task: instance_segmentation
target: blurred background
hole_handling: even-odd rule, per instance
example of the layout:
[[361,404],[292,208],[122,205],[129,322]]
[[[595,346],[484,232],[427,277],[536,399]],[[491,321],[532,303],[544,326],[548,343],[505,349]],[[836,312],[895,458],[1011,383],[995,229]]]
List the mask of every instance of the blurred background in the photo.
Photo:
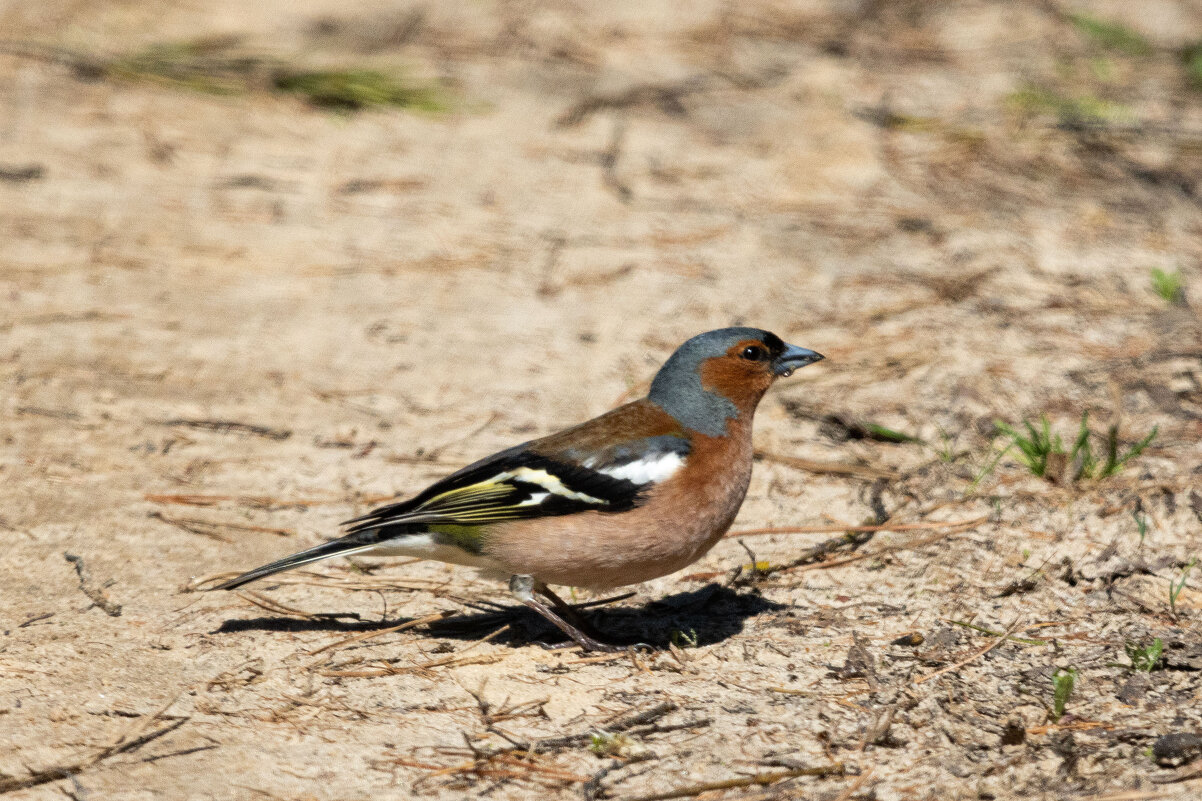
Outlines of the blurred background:
[[[177,590],[195,577],[249,567],[334,534],[339,520],[501,447],[578,422],[639,394],[672,348],[696,332],[738,323],[768,328],[829,358],[777,387],[761,407],[756,440],[763,460],[739,525],[807,525],[921,517],[938,508],[957,519],[991,514],[991,531],[929,558],[939,589],[996,611],[981,581],[1004,585],[1051,561],[1102,553],[1111,541],[1158,549],[1158,576],[1126,573],[1148,609],[1165,607],[1164,590],[1198,552],[1202,447],[1202,7],[1197,2],[841,0],[782,2],[428,2],[421,1],[0,2],[0,537],[16,544],[0,558],[15,623],[80,601],[85,578],[62,553],[80,555],[126,617],[79,612],[47,646],[50,628],[26,628],[29,664],[55,675],[12,721],[57,721],[0,766],[14,776],[93,736],[94,719],[71,712],[63,687],[104,691],[81,654],[133,636],[121,671],[156,676],[168,661],[195,680],[190,640],[238,613],[212,599],[177,615]],[[863,575],[857,598],[898,599],[880,580],[891,572]],[[1141,636],[1167,620],[1128,609],[1121,625]],[[1059,591],[1024,597],[1053,617],[1069,603]],[[789,559],[797,540],[757,540],[764,558]],[[705,569],[728,570],[746,555],[721,545]],[[224,639],[212,641],[208,659],[250,659]],[[303,738],[300,752],[272,742],[289,761],[327,752]],[[159,685],[127,685],[128,698],[159,696]],[[1128,770],[1122,756],[1103,750],[1108,772]],[[1196,579],[1173,605],[1196,603]],[[931,607],[931,619],[964,612]],[[327,604],[299,593],[289,603]]]
[[372,426],[403,426],[401,449],[430,448],[473,420],[509,438],[586,418],[641,390],[665,355],[692,333],[735,323],[758,325],[829,354],[828,362],[784,394],[797,414],[864,413],[923,439],[992,435],[995,423],[1051,414],[1074,426],[1091,408],[1099,426],[1132,412],[1169,413],[1182,432],[1199,433],[1198,318],[1189,301],[1199,276],[1202,157],[1202,10],[1189,2],[932,2],[568,3],[7,3],[0,52],[0,286],[13,407],[101,411],[130,420],[232,417],[283,423],[302,415],[328,441],[373,442]]

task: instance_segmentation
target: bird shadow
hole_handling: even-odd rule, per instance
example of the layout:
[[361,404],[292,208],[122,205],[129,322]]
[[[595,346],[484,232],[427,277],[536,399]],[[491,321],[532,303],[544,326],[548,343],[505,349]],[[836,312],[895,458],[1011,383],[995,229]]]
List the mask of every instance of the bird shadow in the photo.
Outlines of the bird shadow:
[[[617,645],[645,644],[661,650],[674,645],[704,646],[721,642],[741,632],[747,620],[760,614],[785,609],[784,605],[769,600],[754,591],[738,592],[717,584],[709,584],[696,590],[676,593],[639,606],[617,606],[592,608],[578,612],[602,641]],[[504,629],[491,638],[492,642],[518,648],[536,642],[550,644],[565,641],[564,635],[540,616],[525,607],[517,605],[460,614],[425,624],[423,628],[433,635],[450,639],[474,641]],[[225,634],[252,631],[289,632],[293,633],[318,631],[354,633],[382,630],[409,622],[406,618],[375,621],[362,620],[352,613],[305,618],[265,617],[225,620],[212,634]]]

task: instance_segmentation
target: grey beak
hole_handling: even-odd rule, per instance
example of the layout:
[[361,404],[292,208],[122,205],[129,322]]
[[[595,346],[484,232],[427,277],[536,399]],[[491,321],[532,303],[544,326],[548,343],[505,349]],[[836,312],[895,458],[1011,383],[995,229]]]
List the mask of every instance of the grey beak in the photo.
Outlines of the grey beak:
[[795,370],[826,358],[821,354],[808,349],[792,345],[786,345],[785,349],[779,356],[774,359],[772,364],[773,370],[778,376],[789,377]]

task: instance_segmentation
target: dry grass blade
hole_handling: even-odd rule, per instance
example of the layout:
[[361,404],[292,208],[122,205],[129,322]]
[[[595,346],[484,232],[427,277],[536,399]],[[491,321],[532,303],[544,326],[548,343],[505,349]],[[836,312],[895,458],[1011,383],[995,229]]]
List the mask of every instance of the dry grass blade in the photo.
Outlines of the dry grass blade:
[[461,777],[466,776],[494,781],[515,780],[535,781],[549,785],[561,785],[567,783],[586,783],[591,777],[571,772],[558,766],[538,764],[533,755],[520,756],[510,753],[496,753],[446,766],[397,757],[378,764],[390,764],[431,771],[416,783],[414,787],[440,777]]
[[63,557],[73,565],[77,575],[80,589],[92,602],[96,606],[100,608],[111,617],[119,617],[122,613],[122,605],[111,600],[104,591],[106,585],[97,586],[92,579],[89,571],[82,557],[65,551]]
[[806,776],[822,777],[836,775],[844,775],[845,769],[841,762],[832,765],[757,774],[736,779],[695,784],[663,792],[628,798],[622,801],[666,801],[673,799],[691,797],[708,792],[739,788],[757,785],[762,786],[773,784],[788,779]]
[[310,620],[326,616],[307,612],[294,608],[273,600],[259,593],[245,590],[235,593],[238,597],[252,604],[269,612]]
[[835,801],[847,801],[870,779],[873,774],[873,770],[869,769],[862,774],[851,783],[849,787],[845,789],[842,793],[833,800]]
[[27,776],[17,777],[0,776],[0,794],[27,789],[71,777],[111,757],[132,751],[177,729],[189,721],[191,717],[180,717],[157,729],[150,729],[180,697],[176,696],[154,713],[141,718],[107,746],[86,757],[30,772]]
[[808,472],[823,474],[844,475],[858,478],[871,479],[895,479],[899,476],[895,471],[863,465],[819,461],[789,456],[761,450],[757,450],[755,454],[757,458],[767,461],[777,463]]
[[1061,723],[1051,724],[1029,727],[1026,730],[1028,734],[1041,735],[1056,731],[1084,731],[1100,729],[1105,730],[1111,730],[1115,728],[1114,724],[1097,721],[1074,721],[1070,723]]
[[201,419],[170,419],[155,422],[163,426],[179,426],[222,433],[242,433],[277,440],[284,440],[292,437],[292,431],[264,425],[227,420]]
[[[289,573],[271,577],[270,581],[272,585],[285,586],[306,586],[341,589],[349,591],[366,590],[406,590],[425,591],[438,594],[450,584],[450,580],[437,581],[418,579],[399,580],[386,577],[376,577],[364,574],[353,574],[342,576],[324,574],[301,570],[296,570]],[[241,571],[224,571],[194,579],[181,588],[182,592],[204,591],[210,587],[241,575]]]
[[728,538],[780,534],[842,533],[861,533],[890,531],[894,532],[962,527],[967,528],[984,523],[988,520],[988,515],[969,520],[923,522],[852,526],[840,525],[792,527],[767,527],[729,532],[724,537]]
[[786,569],[801,572],[814,569],[829,569],[865,559],[874,558],[890,553],[916,549],[937,542],[971,527],[971,525],[960,528],[946,530],[937,534],[909,542],[883,547],[873,551],[854,555],[843,558],[809,564]]
[[[558,736],[530,742],[514,740],[508,745],[486,751],[482,750],[479,753],[489,756],[517,751],[529,753],[542,753],[576,747],[589,743],[598,731],[614,734],[653,724],[659,719],[680,707],[674,702],[666,701],[657,704],[648,709],[624,715],[605,725],[574,734]],[[708,724],[708,719],[698,721],[690,721],[680,727],[695,727]]]
[[399,667],[386,664],[374,669],[369,668],[354,670],[329,669],[317,671],[318,675],[330,677],[353,678],[375,678],[429,670],[438,667],[455,667],[476,664],[490,664],[502,660],[505,656],[501,654],[486,654],[464,657],[452,656],[419,664]]
[[221,534],[218,530],[219,526],[197,519],[171,518],[156,511],[150,513],[149,517],[156,519],[187,532],[210,538],[228,544],[233,541]]
[[968,657],[960,661],[915,679],[913,683],[918,684],[923,683],[946,673],[957,670],[984,656],[1003,642],[1007,641],[1012,633],[1021,625],[1021,618],[1017,618],[1005,631],[1003,635],[997,637],[986,646]]
[[538,765],[511,754],[505,754],[495,757],[495,761],[505,765],[511,765],[528,771],[535,772],[559,781],[579,783],[590,781],[591,776],[584,776],[553,767]]
[[346,645],[371,639],[380,636],[410,629],[422,625],[438,621],[454,615],[453,611],[444,611],[421,618],[409,621],[405,623],[375,631],[367,632],[339,640],[309,652],[310,657]]
[[220,532],[225,529],[254,532],[268,533],[280,536],[292,536],[296,533],[288,529],[227,522],[212,521],[195,518],[179,518],[171,517],[157,511],[152,511],[149,515],[152,519],[156,519],[185,531],[214,539],[227,543],[232,541]]
[[456,654],[421,664],[398,667],[385,663],[378,668],[372,669],[343,670],[336,668],[318,671],[319,675],[336,677],[367,678],[395,675],[403,673],[426,671],[436,667],[446,667],[473,664],[488,664],[505,658],[502,654],[492,654],[463,657],[465,653],[497,637],[510,628],[506,625],[477,640]]
[[[276,509],[294,507],[308,507],[321,505],[350,504],[352,500],[345,497],[338,497],[321,499],[315,498],[278,498],[270,496],[172,493],[147,493],[142,497],[147,501],[160,504],[170,504],[194,506],[214,506],[224,502],[234,502],[238,504],[258,508]],[[380,503],[394,499],[393,495],[375,495],[353,498],[360,503],[371,504]]]
[[692,720],[669,726],[660,726],[656,721],[679,707],[673,701],[662,701],[648,708],[622,715],[600,727],[593,727],[583,732],[528,742],[516,739],[498,729],[490,723],[488,731],[510,741],[506,746],[489,749],[478,748],[468,738],[468,752],[461,749],[442,750],[442,754],[471,755],[471,759],[448,766],[433,764],[408,757],[391,759],[388,763],[431,771],[421,782],[440,777],[470,776],[495,780],[521,779],[563,783],[589,783],[594,777],[577,774],[555,765],[540,764],[537,760],[559,751],[588,745],[599,732],[613,733],[628,732],[632,735],[643,735],[709,725],[709,720]]
[[[947,538],[985,521],[986,517],[975,520],[963,522],[918,540],[884,547],[870,552],[854,554],[840,559],[826,559],[838,551],[853,550],[866,543],[873,536],[875,527],[865,527],[869,531],[853,532],[847,536],[828,540],[805,550],[789,562],[758,567],[749,574],[741,575],[741,568],[737,568],[731,584],[752,583],[774,574],[787,572],[829,569],[870,558],[877,558],[889,553],[920,548]],[[685,574],[684,579],[716,576],[720,573],[710,574]]]

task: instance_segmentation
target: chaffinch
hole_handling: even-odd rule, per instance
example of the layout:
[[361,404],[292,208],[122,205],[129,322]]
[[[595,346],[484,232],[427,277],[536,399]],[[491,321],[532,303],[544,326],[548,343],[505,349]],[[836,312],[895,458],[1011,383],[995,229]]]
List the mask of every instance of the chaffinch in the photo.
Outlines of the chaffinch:
[[463,468],[407,500],[387,504],[347,523],[347,535],[252,570],[213,589],[232,589],[274,573],[335,556],[362,554],[419,557],[473,567],[508,577],[513,596],[554,624],[586,650],[614,650],[582,631],[571,609],[550,590],[547,584],[607,588],[638,583],[675,572],[703,556],[731,526],[748,489],[753,460],[752,421],[758,402],[775,380],[824,357],[814,351],[786,344],[771,332],[737,326],[700,334],[681,344],[655,376],[648,395],[574,427],[502,451]]

